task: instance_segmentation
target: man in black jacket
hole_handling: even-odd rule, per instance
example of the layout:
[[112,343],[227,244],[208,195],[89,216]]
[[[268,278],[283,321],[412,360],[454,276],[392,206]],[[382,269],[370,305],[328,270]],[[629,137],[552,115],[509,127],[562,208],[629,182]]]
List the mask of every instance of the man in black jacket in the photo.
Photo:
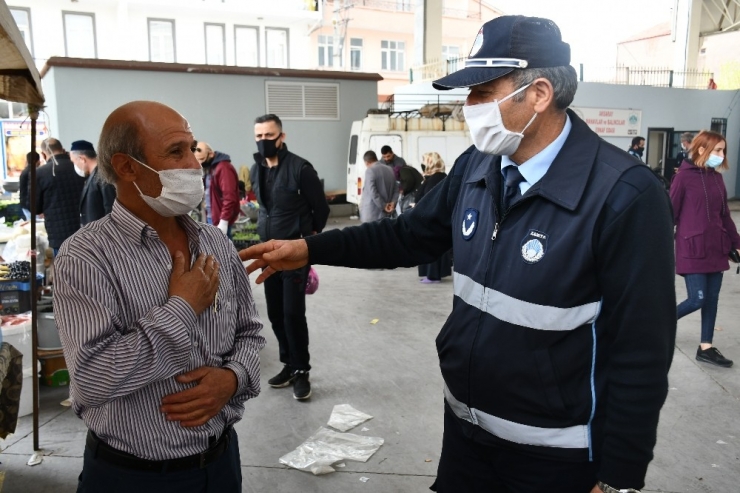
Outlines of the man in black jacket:
[[[258,117],[255,121],[255,137],[259,152],[254,155],[255,161],[250,174],[253,189],[259,202],[258,233],[262,241],[277,239],[282,240],[304,238],[321,232],[325,226],[329,213],[329,207],[325,197],[322,184],[313,166],[306,160],[288,151],[280,118],[273,114]],[[309,399],[311,392],[309,373],[308,329],[305,313],[305,290],[310,266],[306,265],[293,270],[289,270],[271,278],[265,284],[265,293],[269,319],[279,344],[280,361],[284,364],[284,369],[267,383],[274,388],[283,388],[293,383],[294,397],[299,400]]]
[[75,170],[75,166],[59,141],[53,138],[48,138],[41,143],[41,152],[46,163],[38,168],[37,177],[37,184],[38,188],[36,202],[38,214],[44,214],[45,224],[50,246],[56,255],[63,242],[80,228],[79,204],[85,181]]
[[642,487],[656,440],[659,413],[668,392],[668,371],[672,360],[676,329],[674,260],[672,215],[667,195],[651,170],[599,138],[569,107],[576,92],[577,76],[570,64],[570,49],[551,20],[520,16],[501,16],[483,25],[464,68],[435,82],[436,88],[470,87],[464,112],[475,145],[458,158],[449,176],[397,221],[385,220],[293,241],[273,241],[241,252],[242,259],[255,258],[248,270],[266,266],[257,283],[276,270],[295,269],[308,262],[366,268],[389,268],[430,262],[452,247],[455,254],[453,309],[436,341],[444,383],[445,411],[443,445],[434,490],[439,492],[598,493],[633,492]]
[[97,170],[97,156],[93,144],[87,141],[81,140],[73,142],[71,146],[70,157],[75,166],[75,170],[78,175],[85,177],[85,183],[82,193],[79,209],[81,227],[110,213],[116,198],[116,191],[114,186],[100,180]]

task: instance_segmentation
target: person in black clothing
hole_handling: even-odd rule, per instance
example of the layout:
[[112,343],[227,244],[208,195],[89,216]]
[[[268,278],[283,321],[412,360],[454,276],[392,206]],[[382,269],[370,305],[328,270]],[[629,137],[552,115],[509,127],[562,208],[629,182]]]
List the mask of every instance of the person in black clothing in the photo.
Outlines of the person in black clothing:
[[93,144],[83,140],[73,142],[71,146],[70,157],[75,166],[75,170],[78,175],[85,177],[85,184],[83,189],[79,207],[80,215],[80,222],[82,226],[99,219],[110,213],[116,198],[116,191],[114,186],[99,179],[97,164],[97,156]]
[[[436,152],[424,153],[421,160],[424,164],[424,180],[414,195],[414,200],[415,204],[421,201],[421,199],[437,185],[443,181],[447,175],[445,172],[445,164],[440,155]],[[448,251],[441,255],[436,261],[426,264],[422,264],[418,266],[418,274],[420,278],[420,282],[424,284],[435,284],[440,282],[442,278],[447,277],[451,275],[452,259],[452,252]]]
[[436,340],[444,386],[445,415],[442,449],[434,492],[602,493],[635,492],[643,486],[656,441],[660,410],[668,393],[668,377],[676,336],[675,279],[673,249],[673,223],[669,198],[651,170],[601,138],[569,108],[577,90],[577,75],[570,63],[570,46],[562,41],[558,27],[551,20],[521,16],[501,16],[483,25],[464,68],[434,82],[437,89],[470,88],[463,111],[474,145],[459,157],[448,175],[412,209],[395,220],[388,219],[291,241],[273,241],[239,252],[242,260],[254,259],[247,271],[263,268],[257,284],[278,270],[299,268],[308,263],[365,268],[391,268],[431,262],[453,247],[455,256],[454,299],[451,312]]
[[[250,174],[253,189],[259,203],[258,233],[262,241],[304,238],[319,233],[325,228],[329,213],[329,209],[320,179],[312,165],[304,159],[288,151],[281,121],[278,116],[271,114],[255,119],[255,137],[259,152],[254,155],[255,161]],[[285,365],[280,373],[268,381],[269,385],[275,388],[285,387],[293,383],[294,397],[300,401],[311,397],[308,328],[305,313],[305,290],[310,266],[306,265],[270,278],[265,284],[265,294],[269,319],[279,344],[280,361]]]
[[643,160],[643,155],[645,147],[645,138],[641,136],[637,136],[632,139],[630,148],[628,149],[628,153],[642,162]]
[[26,220],[31,220],[30,203],[30,167],[33,166],[38,167],[40,164],[40,156],[36,151],[31,151],[26,156],[27,165],[21,173],[19,179],[19,201]]
[[45,164],[38,168],[37,179],[38,192],[36,200],[37,214],[44,214],[45,224],[50,246],[56,255],[63,242],[80,228],[80,217],[79,212],[80,200],[85,182],[84,178],[75,171],[75,167],[68,154],[58,140],[53,138],[48,138],[42,142],[41,149]]

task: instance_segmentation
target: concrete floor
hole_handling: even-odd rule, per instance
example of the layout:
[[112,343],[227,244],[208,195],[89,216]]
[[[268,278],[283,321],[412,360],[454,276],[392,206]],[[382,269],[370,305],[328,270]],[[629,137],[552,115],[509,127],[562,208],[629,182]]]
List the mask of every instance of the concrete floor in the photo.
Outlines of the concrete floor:
[[[365,271],[318,266],[322,287],[307,302],[311,337],[313,398],[308,403],[294,400],[290,389],[270,389],[264,381],[280,370],[275,338],[268,326],[264,332],[269,343],[262,353],[263,394],[247,404],[244,419],[238,424],[245,492],[426,492],[434,479],[441,445],[442,425],[442,383],[433,341],[451,307],[452,282],[448,280],[438,285],[419,285],[415,270]],[[699,314],[689,316],[679,322],[676,353],[671,371],[671,390],[662,412],[655,458],[649,469],[645,492],[736,493],[740,490],[740,326],[740,304],[735,302],[740,294],[740,276],[731,271],[725,275],[717,324],[725,330],[716,333],[715,344],[729,357],[739,362],[734,369],[721,369],[697,363],[694,357],[699,338]],[[16,435],[6,440],[0,458],[0,493],[75,492],[84,444],[85,426],[70,410],[58,404],[66,395],[66,389],[41,388],[41,445],[46,455],[42,464],[32,467],[25,465],[32,452],[31,417],[21,418]],[[331,475],[317,476],[283,467],[277,459],[297,446],[328,421],[333,405],[347,403],[375,417],[364,425],[370,431],[354,433],[385,438],[385,443],[367,463],[346,462],[346,467]],[[257,286],[255,294],[260,313],[265,314],[263,289]],[[682,278],[676,278],[679,299],[686,295]],[[331,219],[333,227],[356,223],[346,219]],[[733,212],[736,223],[740,224],[740,212]]]

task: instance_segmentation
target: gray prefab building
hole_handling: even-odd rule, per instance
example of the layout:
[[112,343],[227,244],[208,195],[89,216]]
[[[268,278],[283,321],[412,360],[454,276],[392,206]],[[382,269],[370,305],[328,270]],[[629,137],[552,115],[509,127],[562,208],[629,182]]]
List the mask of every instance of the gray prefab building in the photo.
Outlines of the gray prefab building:
[[253,122],[256,117],[268,113],[274,113],[281,117],[289,149],[310,161],[323,179],[327,193],[343,192],[346,186],[347,145],[352,121],[362,119],[370,108],[377,108],[377,82],[382,79],[379,75],[364,73],[257,68],[66,58],[50,58],[42,71],[42,81],[47,104],[46,111],[50,134],[67,146],[73,141],[82,139],[97,143],[105,119],[118,106],[134,100],[153,100],[169,105],[188,119],[196,139],[206,141],[215,149],[230,155],[235,168],[254,164],[253,155],[256,151],[253,132]]

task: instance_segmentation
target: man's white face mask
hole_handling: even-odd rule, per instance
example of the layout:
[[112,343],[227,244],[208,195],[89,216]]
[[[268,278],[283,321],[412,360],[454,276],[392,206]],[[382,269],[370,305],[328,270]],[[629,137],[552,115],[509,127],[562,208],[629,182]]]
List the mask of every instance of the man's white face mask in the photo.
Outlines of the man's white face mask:
[[132,156],[128,156],[138,163],[158,174],[162,185],[160,196],[156,198],[143,194],[138,185],[134,183],[142,199],[156,212],[165,217],[185,215],[199,206],[203,198],[204,192],[202,169],[177,169],[157,171]]
[[522,131],[518,133],[506,129],[503,122],[499,105],[529,87],[531,83],[522,87],[500,100],[463,107],[464,116],[469,128],[474,145],[481,152],[489,154],[508,156],[515,153],[519,146],[523,137],[523,132],[529,127],[536,117],[536,112]]

